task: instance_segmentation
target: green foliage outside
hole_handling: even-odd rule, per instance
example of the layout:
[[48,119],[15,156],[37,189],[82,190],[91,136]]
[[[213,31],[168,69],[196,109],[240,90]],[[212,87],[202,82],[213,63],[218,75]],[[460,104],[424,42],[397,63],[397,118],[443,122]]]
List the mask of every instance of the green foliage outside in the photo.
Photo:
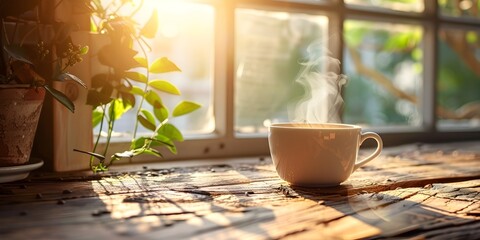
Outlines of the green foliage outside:
[[[344,91],[345,102],[344,121],[350,123],[358,123],[372,125],[411,125],[419,124],[421,119],[416,119],[415,112],[410,111],[402,112],[400,108],[407,105],[419,111],[419,105],[423,96],[421,95],[423,84],[423,43],[422,30],[419,26],[390,24],[384,24],[369,22],[348,20],[345,24],[345,38],[346,46],[344,60],[352,65],[343,66],[350,80]],[[426,61],[436,61],[438,71],[436,82],[437,89],[438,117],[442,119],[467,119],[473,116],[475,112],[463,113],[459,109],[480,101],[480,75],[478,68],[480,61],[479,51],[480,47],[479,31],[455,30],[441,27],[438,33],[438,44],[437,59],[430,59]],[[411,72],[418,76],[420,81],[416,83],[417,89],[402,89],[393,83],[399,66],[406,63],[411,64]],[[355,53],[361,56],[363,63],[356,63],[352,57]],[[401,81],[407,81],[412,79],[401,78]]]

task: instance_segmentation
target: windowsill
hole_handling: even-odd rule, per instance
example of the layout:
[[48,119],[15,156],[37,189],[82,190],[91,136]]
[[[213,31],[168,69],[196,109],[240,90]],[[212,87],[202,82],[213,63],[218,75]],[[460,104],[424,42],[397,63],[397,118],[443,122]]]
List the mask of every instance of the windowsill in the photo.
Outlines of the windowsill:
[[143,171],[146,169],[159,169],[180,168],[195,167],[208,166],[230,164],[250,164],[255,163],[261,161],[265,161],[269,157],[261,156],[256,157],[236,157],[228,158],[206,159],[184,160],[160,160],[153,162],[150,161],[142,163],[118,164],[111,166],[110,171],[113,172],[128,172]]
[[[110,167],[110,172],[130,172],[143,171],[147,169],[185,168],[217,165],[234,164],[254,164],[260,162],[267,162],[272,163],[269,154],[263,154],[256,156],[238,156],[214,158],[203,158],[197,159],[193,158],[187,159],[165,159],[155,158],[157,159],[143,162],[134,162],[130,163],[127,161],[121,161],[117,162]],[[437,148],[441,151],[454,151],[451,149],[462,149],[462,151],[469,151],[473,152],[478,151],[478,146],[480,146],[480,141],[476,140],[477,141],[459,141],[455,142],[433,143],[432,144],[419,142],[394,146],[384,147],[381,156],[397,154],[406,151],[411,151],[412,148],[424,149]],[[362,147],[359,151],[359,155],[365,155],[374,149],[368,146],[366,147]]]

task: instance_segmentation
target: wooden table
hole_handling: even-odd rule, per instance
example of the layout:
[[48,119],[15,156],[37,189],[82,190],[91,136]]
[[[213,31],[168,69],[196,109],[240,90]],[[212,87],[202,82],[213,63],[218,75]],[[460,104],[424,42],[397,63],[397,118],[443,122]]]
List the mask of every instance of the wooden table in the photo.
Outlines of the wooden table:
[[349,180],[340,186],[331,188],[306,188],[290,186],[278,178],[269,158],[263,157],[225,161],[220,160],[205,166],[164,168],[159,165],[138,166],[138,171],[123,172],[122,167],[106,175],[93,175],[85,172],[64,174],[36,173],[28,180],[0,185],[0,239],[181,239],[185,238],[206,239],[312,239],[403,238],[480,239],[480,142],[467,142],[436,145],[417,144],[385,149],[380,157],[354,173]]

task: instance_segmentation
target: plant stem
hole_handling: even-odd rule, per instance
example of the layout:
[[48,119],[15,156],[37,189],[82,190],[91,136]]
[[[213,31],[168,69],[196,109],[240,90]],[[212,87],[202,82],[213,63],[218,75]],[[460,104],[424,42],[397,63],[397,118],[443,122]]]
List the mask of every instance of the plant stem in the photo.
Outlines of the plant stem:
[[[161,127],[167,123],[169,119],[167,118],[159,124],[156,128],[154,132],[152,133],[151,137],[152,139],[156,137],[154,136],[158,134],[157,133]],[[144,147],[146,148],[150,148],[150,146],[152,142],[151,141]]]
[[[146,93],[148,89],[150,77],[150,73],[148,69],[149,64],[147,54],[138,37],[136,37],[137,43],[138,43],[145,58],[147,69],[146,78],[147,78],[144,89],[144,93]],[[135,121],[134,129],[133,133],[133,137],[132,141],[136,138],[136,134],[138,129],[138,124],[139,122],[138,117],[140,114],[141,109],[145,99],[145,96],[142,96],[141,99],[140,103],[138,107],[137,112],[136,114],[137,118]]]
[[[106,110],[105,105],[102,105],[103,112],[102,117],[102,119],[100,123],[100,127],[99,132],[94,145],[92,152],[96,152],[97,147],[99,143],[101,137],[101,133],[103,129],[104,121],[106,117]],[[93,164],[94,158],[92,155],[90,158],[90,168],[92,168]]]
[[115,107],[116,101],[112,101],[111,105],[110,103],[109,111],[110,115],[108,123],[109,124],[108,127],[107,139],[105,149],[103,155],[106,156],[106,154],[107,154],[111,139],[111,134],[112,136],[115,120],[115,118],[111,116],[113,116],[112,112],[114,111]]

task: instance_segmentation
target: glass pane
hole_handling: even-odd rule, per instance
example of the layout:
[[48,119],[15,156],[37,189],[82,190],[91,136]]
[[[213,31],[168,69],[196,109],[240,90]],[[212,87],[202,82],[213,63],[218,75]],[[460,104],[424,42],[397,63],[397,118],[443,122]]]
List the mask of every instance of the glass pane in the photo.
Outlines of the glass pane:
[[392,10],[396,11],[411,12],[423,12],[424,10],[424,1],[422,0],[346,0],[344,1],[348,4],[363,6],[383,8]]
[[[327,32],[328,18],[323,16],[245,9],[236,9],[235,62],[236,67],[235,82],[235,129],[237,133],[251,133],[266,132],[270,122],[288,121],[293,118],[289,114],[289,109],[294,108],[299,101],[304,95],[304,89],[301,84],[296,81],[302,67],[301,63],[306,61],[309,54],[316,54],[315,58],[326,54]],[[308,49],[312,46],[316,48],[314,53]]]
[[463,17],[467,17],[480,18],[480,1],[476,0],[438,0],[438,4],[441,11],[441,14],[446,16]]
[[[174,106],[183,100],[193,101],[202,104],[201,108],[187,115],[169,118],[169,122],[173,124],[185,135],[213,133],[215,126],[213,111],[213,92],[214,32],[214,25],[215,11],[212,6],[204,4],[169,1],[144,0],[143,7],[133,18],[143,26],[150,18],[153,8],[158,10],[158,28],[154,39],[146,39],[150,48],[147,55],[150,63],[159,58],[166,57],[173,62],[180,68],[181,72],[150,74],[150,80],[166,80],[174,84],[181,92],[180,96],[174,95],[159,91],[156,92],[162,97],[163,104],[169,109],[171,117]],[[115,121],[114,136],[117,136],[116,141],[130,140],[133,130],[140,99],[137,95],[136,107],[131,109],[119,119]],[[151,131],[139,125],[138,134],[143,135],[150,134]],[[147,103],[141,107],[151,111],[152,107]],[[131,12],[136,9],[132,7],[128,9],[121,9],[121,11]],[[93,132],[98,135],[99,126]],[[137,84],[143,89],[145,84]],[[142,51],[138,47],[140,57]],[[131,83],[135,85],[136,81]]]
[[422,30],[420,26],[374,22],[347,20],[344,27],[345,31],[344,70],[348,77],[349,81],[344,91],[345,107],[344,116],[344,122],[357,124],[377,126],[385,126],[404,125],[417,126],[421,124],[421,116],[418,104],[421,100],[420,96],[422,85],[422,50],[420,45],[422,41]]
[[460,128],[480,127],[480,34],[480,30],[473,31],[469,30],[447,29],[441,29],[439,33],[439,58],[438,81],[438,104],[437,113],[439,120],[439,127],[448,128]]

